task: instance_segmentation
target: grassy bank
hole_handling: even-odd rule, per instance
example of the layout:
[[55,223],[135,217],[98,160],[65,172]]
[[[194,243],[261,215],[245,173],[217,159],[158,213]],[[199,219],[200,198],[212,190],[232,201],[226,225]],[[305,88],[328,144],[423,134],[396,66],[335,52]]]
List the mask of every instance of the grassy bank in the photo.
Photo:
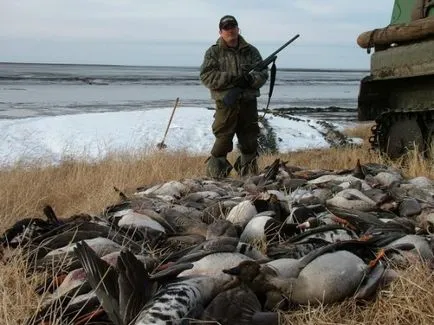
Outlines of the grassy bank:
[[[122,153],[115,153],[96,163],[74,160],[64,161],[56,166],[46,166],[36,163],[32,166],[14,166],[0,171],[0,196],[2,200],[0,207],[1,228],[2,232],[14,222],[22,218],[32,216],[42,216],[42,207],[46,204],[51,204],[59,216],[67,216],[77,213],[99,213],[107,206],[118,201],[118,195],[114,189],[116,187],[128,193],[140,186],[157,183],[169,180],[205,176],[205,156],[192,156],[182,152],[160,151],[162,152]],[[388,291],[382,292],[376,302],[360,306],[351,300],[333,307],[307,308],[285,316],[286,321],[291,324],[433,324],[434,306],[434,283],[431,272],[416,265],[413,269],[402,271],[399,278]],[[422,160],[417,154],[411,153],[407,159],[391,163],[376,154],[368,152],[368,144],[358,148],[311,150],[278,155],[261,156],[259,161],[262,168],[278,157],[292,165],[308,168],[340,169],[354,167],[358,159],[363,163],[372,162],[392,164],[399,168],[409,177],[422,175],[434,178],[433,166],[431,162]],[[0,311],[0,324],[19,324],[39,303],[38,298],[33,292],[37,277],[25,280],[22,262],[18,261],[0,266],[0,289],[2,300]],[[366,139],[369,135],[369,127],[365,126],[347,132],[351,135]],[[229,158],[232,162],[236,159],[233,153]]]

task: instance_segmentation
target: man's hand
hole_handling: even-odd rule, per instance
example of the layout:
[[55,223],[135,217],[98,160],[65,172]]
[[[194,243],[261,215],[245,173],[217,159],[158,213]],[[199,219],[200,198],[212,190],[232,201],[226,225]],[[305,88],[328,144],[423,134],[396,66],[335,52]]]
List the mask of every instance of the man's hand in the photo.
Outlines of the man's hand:
[[249,88],[251,85],[253,81],[253,77],[249,74],[243,74],[235,79],[233,83],[234,85],[234,86],[242,88]]

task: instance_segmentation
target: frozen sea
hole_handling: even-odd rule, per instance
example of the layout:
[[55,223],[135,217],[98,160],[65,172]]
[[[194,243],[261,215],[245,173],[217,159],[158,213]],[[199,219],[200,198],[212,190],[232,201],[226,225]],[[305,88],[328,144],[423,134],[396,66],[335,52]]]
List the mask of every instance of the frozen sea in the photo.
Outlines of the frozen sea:
[[[210,128],[212,121],[214,105],[206,88],[199,82],[199,67],[158,67],[0,63],[0,164],[4,165],[16,162],[42,158],[51,161],[57,161],[66,156],[88,156],[97,159],[112,151],[152,148],[162,140],[176,97],[180,101],[165,139],[168,149],[183,149],[199,154],[207,153],[212,145],[213,137]],[[298,118],[291,120],[268,115],[269,122],[279,139],[278,148],[281,152],[309,148],[328,147],[327,142],[323,139],[321,126],[318,121],[325,120],[341,128],[356,122],[356,105],[359,82],[367,72],[359,71],[338,71],[283,69],[278,68],[277,77],[270,108],[283,110]],[[258,107],[263,110],[268,100],[268,82],[261,90]]]

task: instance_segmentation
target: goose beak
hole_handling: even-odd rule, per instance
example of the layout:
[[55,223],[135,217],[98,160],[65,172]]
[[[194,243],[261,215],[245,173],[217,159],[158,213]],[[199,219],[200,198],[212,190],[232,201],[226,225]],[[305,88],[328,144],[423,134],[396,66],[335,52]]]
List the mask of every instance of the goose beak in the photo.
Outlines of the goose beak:
[[229,269],[225,269],[224,268],[223,273],[231,275],[240,275],[240,271],[241,271],[239,266],[236,266],[236,267]]
[[170,262],[163,264],[157,267],[156,270],[157,271],[162,271],[167,269],[172,266],[176,264],[175,262]]
[[302,229],[306,229],[310,228],[310,223],[311,222],[308,221],[304,222],[296,226],[298,227],[295,228]]

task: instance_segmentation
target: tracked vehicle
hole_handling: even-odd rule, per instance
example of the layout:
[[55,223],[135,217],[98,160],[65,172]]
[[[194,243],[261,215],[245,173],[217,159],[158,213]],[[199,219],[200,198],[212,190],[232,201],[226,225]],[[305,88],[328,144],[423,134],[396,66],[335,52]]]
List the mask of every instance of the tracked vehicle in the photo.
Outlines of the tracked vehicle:
[[358,45],[371,53],[370,62],[370,74],[361,80],[358,98],[358,121],[375,121],[370,140],[372,148],[386,154],[392,158],[400,157],[410,149],[416,148],[429,157],[434,157],[434,0],[395,0],[390,24],[383,28],[378,28],[360,34],[357,39]]

